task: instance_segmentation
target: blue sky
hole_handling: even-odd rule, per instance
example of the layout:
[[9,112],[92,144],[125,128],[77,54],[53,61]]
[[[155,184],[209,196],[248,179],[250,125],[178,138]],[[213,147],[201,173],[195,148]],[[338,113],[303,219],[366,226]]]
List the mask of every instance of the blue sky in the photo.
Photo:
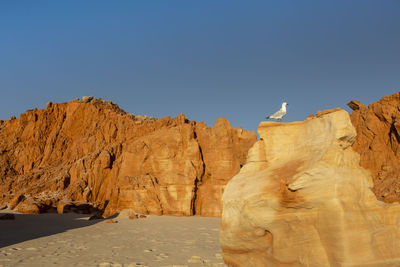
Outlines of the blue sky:
[[303,120],[315,111],[337,107],[346,108],[346,103],[355,99],[367,104],[400,90],[400,1],[393,0],[375,1],[364,0],[328,1],[188,1],[155,1],[0,1],[0,119],[8,119],[35,107],[44,108],[47,102],[65,102],[86,95],[91,95],[116,102],[127,112],[157,117],[176,116],[180,113],[186,114],[190,120],[204,121],[211,127],[218,117],[226,117],[233,126],[255,130],[264,117],[280,108],[280,102],[289,102],[288,113],[284,121]]

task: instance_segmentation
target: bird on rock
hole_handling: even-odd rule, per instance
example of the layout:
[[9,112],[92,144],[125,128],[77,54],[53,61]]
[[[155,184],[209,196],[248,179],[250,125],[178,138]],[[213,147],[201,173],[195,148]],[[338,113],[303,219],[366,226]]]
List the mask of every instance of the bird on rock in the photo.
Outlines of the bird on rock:
[[286,106],[289,104],[285,102],[283,102],[280,110],[271,115],[265,118],[268,119],[275,119],[279,121],[282,121],[282,118],[286,115],[287,111],[286,113]]

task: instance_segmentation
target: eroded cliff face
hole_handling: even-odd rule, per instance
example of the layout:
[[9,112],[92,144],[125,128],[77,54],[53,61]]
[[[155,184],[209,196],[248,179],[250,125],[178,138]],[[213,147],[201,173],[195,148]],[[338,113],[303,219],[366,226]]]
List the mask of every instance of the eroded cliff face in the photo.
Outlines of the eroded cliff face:
[[18,118],[0,122],[0,206],[7,205],[22,212],[33,213],[42,212],[51,207],[57,207],[60,213],[65,205],[78,205],[86,203],[110,215],[124,209],[132,209],[140,213],[158,214],[220,216],[221,212],[221,197],[226,182],[237,173],[245,161],[247,151],[257,139],[256,133],[232,128],[224,118],[218,119],[214,127],[208,128],[202,123],[187,120],[183,114],[175,118],[157,119],[131,115],[125,112],[112,102],[84,97],[83,101],[76,100],[61,104],[48,104],[46,109],[28,111]]
[[348,105],[354,110],[350,116],[353,124],[357,132],[357,138],[352,148],[360,154],[360,165],[371,172],[373,178],[374,186],[373,190],[378,199],[389,203],[397,201],[400,201],[400,92],[383,98],[367,107],[358,101],[351,101]]
[[359,266],[367,264],[371,266],[396,266],[400,264],[400,204],[388,204],[378,201],[371,189],[373,185],[370,173],[359,165],[359,155],[351,148],[357,136],[347,112],[337,109],[319,113],[303,122],[282,123],[270,122],[262,122],[258,129],[260,139],[249,151],[247,163],[234,178],[229,181],[223,195],[223,211],[220,238],[224,259],[229,266]]

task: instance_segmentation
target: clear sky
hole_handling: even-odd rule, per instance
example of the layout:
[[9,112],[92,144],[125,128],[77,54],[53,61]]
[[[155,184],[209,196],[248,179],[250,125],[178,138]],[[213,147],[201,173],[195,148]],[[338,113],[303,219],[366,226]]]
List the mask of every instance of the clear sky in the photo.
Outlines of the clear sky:
[[218,117],[227,117],[233,126],[254,130],[265,117],[280,108],[281,101],[289,102],[288,113],[284,121],[304,120],[307,116],[319,110],[337,107],[346,108],[346,103],[355,99],[367,104],[400,90],[400,1],[394,0],[276,1],[238,1],[226,0],[178,1],[174,0],[130,1],[11,1],[0,1],[0,119],[8,119],[35,107],[44,108],[47,102],[65,102],[82,96],[91,95],[116,102],[127,112],[157,117],[176,116],[180,113],[186,114],[190,120],[204,121],[211,127]]

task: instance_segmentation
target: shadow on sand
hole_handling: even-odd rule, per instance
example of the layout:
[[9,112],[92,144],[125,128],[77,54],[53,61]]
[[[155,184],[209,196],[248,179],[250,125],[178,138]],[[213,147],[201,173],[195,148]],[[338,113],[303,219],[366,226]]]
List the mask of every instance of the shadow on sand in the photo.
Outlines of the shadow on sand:
[[[86,214],[68,213],[64,214],[48,213],[34,215],[26,214],[15,214],[15,220],[0,220],[0,248],[26,241],[68,231],[69,230],[88,226],[96,224],[105,220],[89,220],[90,214]],[[119,214],[117,214],[106,219],[115,218]],[[6,214],[0,212],[0,216]]]

